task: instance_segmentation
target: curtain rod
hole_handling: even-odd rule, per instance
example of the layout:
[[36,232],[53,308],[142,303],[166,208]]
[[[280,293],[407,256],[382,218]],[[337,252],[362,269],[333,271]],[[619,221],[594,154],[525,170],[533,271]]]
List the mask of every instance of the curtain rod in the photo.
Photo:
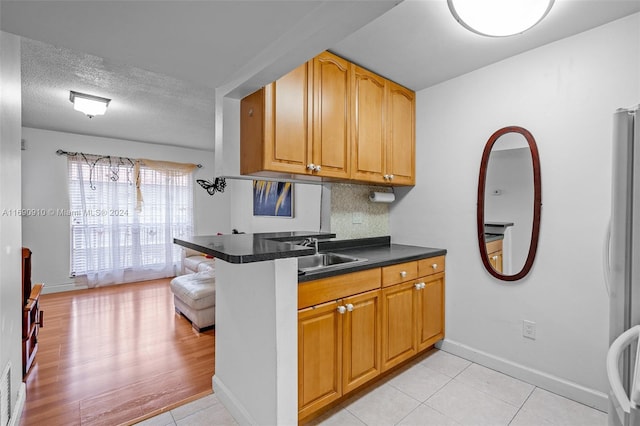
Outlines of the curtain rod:
[[[113,156],[106,156],[102,155],[90,154],[78,152],[71,152],[65,151],[61,149],[56,150],[56,154],[60,156],[64,155],[69,156],[75,156],[81,154],[96,156],[105,158],[109,157],[127,160],[133,163],[133,159],[127,157]],[[203,168],[203,164],[197,164],[195,165],[199,168]]]

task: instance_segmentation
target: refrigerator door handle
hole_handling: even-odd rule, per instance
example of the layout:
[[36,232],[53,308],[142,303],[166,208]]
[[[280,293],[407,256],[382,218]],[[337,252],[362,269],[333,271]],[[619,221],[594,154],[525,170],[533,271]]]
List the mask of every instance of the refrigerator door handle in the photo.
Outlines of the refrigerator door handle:
[[[640,345],[640,325],[636,325],[623,333],[614,340],[609,349],[607,354],[606,363],[607,374],[610,387],[610,398],[623,425],[628,424],[628,419],[631,409],[631,401],[624,389],[620,375],[618,366],[619,360],[624,351],[633,341],[637,339]],[[634,405],[640,403],[640,392],[637,387],[640,386],[639,378],[640,372],[637,368],[634,375],[634,382],[631,388],[631,394]],[[636,358],[636,366],[639,362]]]

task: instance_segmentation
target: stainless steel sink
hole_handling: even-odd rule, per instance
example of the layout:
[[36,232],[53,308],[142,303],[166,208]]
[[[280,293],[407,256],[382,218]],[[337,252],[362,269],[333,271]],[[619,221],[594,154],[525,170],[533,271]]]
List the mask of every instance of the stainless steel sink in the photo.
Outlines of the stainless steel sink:
[[319,253],[312,255],[298,257],[298,270],[301,272],[306,272],[319,270],[336,269],[347,266],[351,266],[355,263],[365,262],[368,259],[359,258],[341,254],[327,252],[325,253]]

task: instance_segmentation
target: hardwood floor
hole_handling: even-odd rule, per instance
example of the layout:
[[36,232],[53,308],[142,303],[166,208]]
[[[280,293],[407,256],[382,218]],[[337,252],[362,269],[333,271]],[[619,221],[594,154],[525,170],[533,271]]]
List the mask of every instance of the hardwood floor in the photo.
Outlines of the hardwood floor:
[[26,402],[20,425],[105,425],[130,424],[137,420],[166,411],[186,401],[211,393],[211,380],[214,372],[215,338],[214,329],[201,334],[195,332],[188,321],[174,312],[173,297],[169,287],[169,279],[164,279],[85,290],[45,295],[41,296],[41,308],[44,312],[44,327],[40,330],[39,349],[33,366],[26,379]]

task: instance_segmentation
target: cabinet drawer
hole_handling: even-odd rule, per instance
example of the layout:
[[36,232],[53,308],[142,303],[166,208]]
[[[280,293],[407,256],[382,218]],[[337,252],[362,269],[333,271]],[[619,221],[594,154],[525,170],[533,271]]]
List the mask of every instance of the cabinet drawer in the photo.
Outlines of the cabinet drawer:
[[303,283],[298,285],[298,309],[300,309],[322,303],[347,297],[367,291],[379,288],[381,283],[380,268],[373,268],[373,269],[331,277]]
[[493,253],[502,250],[503,242],[502,238],[501,240],[497,240],[487,243],[486,244],[487,250],[487,254]]
[[444,255],[420,260],[418,263],[419,276],[427,276],[446,271],[445,270],[445,256]]
[[413,261],[400,264],[388,266],[382,268],[382,286],[385,287],[414,279],[418,277],[418,261]]

